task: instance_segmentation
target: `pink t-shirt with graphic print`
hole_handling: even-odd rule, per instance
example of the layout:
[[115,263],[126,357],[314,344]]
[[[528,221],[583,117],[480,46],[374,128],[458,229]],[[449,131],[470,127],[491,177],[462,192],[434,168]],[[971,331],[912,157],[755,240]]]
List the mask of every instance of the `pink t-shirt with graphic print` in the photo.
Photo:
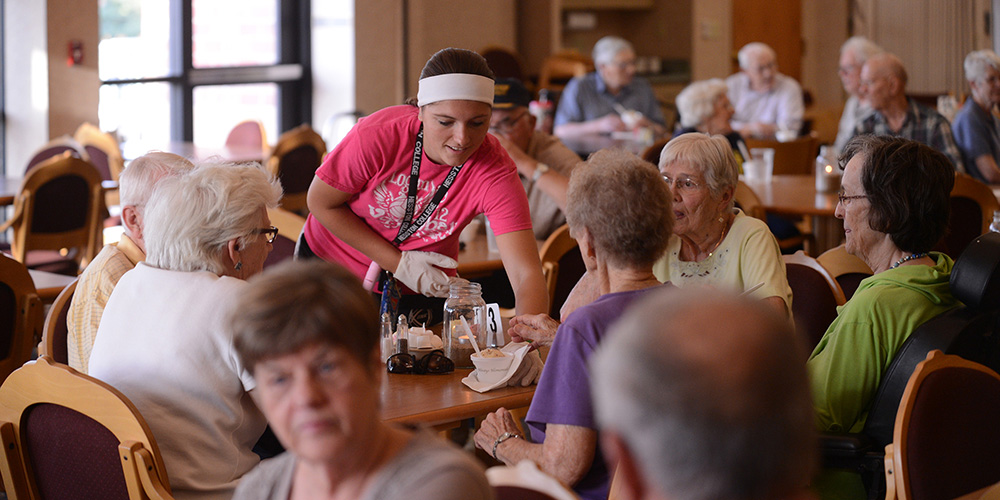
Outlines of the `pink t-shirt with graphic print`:
[[[404,105],[383,109],[361,120],[326,158],[316,172],[316,176],[335,189],[354,195],[346,204],[370,227],[389,242],[395,239],[404,213],[414,146],[419,127],[418,107]],[[400,245],[401,250],[433,251],[456,259],[459,251],[459,232],[478,214],[485,213],[496,235],[532,228],[526,196],[514,164],[495,137],[487,135],[485,141],[466,162],[439,206],[422,227]],[[363,279],[372,259],[332,235],[310,214],[303,229],[311,251],[325,260],[340,263]],[[417,218],[450,171],[450,166],[436,164],[424,155],[421,161],[416,204],[413,220]]]

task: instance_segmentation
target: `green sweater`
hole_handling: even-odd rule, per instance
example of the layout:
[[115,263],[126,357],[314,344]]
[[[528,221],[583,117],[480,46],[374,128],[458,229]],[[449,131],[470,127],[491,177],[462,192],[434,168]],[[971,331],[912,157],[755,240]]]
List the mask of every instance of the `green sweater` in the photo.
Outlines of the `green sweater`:
[[807,362],[818,429],[831,432],[860,432],[866,420],[870,405],[882,378],[897,351],[913,330],[928,320],[960,305],[950,292],[949,279],[954,262],[947,255],[933,252],[929,255],[937,263],[933,266],[915,265],[886,270],[862,281],[851,300],[839,308],[838,315],[817,345]]

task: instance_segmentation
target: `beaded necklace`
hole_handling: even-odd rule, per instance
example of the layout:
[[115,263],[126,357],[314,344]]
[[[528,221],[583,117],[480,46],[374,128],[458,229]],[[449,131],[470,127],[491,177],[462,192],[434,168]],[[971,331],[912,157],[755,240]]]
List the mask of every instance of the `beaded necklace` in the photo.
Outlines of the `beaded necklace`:
[[912,254],[902,258],[893,264],[889,269],[894,269],[898,267],[902,264],[908,261],[924,257],[928,255],[925,251],[924,253],[918,253]]

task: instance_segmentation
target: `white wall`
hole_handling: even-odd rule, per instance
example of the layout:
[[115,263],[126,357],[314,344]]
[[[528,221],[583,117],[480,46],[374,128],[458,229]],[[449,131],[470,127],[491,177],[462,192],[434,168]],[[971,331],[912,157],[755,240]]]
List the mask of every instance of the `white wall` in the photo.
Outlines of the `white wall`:
[[33,151],[48,140],[48,76],[46,46],[46,2],[10,0],[4,2],[4,53],[2,59],[4,66],[4,81],[6,124],[6,157],[2,159],[4,172],[7,176],[20,177]]
[[312,5],[312,57],[313,95],[313,128],[318,131],[322,131],[324,125],[330,117],[355,110],[355,74],[354,0],[313,0]]

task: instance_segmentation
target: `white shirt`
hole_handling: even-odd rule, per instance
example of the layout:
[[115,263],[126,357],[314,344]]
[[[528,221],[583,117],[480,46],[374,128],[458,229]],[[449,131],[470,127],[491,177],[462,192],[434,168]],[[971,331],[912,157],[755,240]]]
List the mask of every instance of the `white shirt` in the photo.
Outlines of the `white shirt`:
[[265,429],[266,421],[247,393],[255,387],[253,380],[239,362],[233,348],[230,330],[226,326],[233,300],[247,285],[244,281],[207,272],[186,272],[162,270],[140,263],[120,280],[107,303],[90,358],[90,375],[108,383],[125,394],[136,406],[150,427],[161,451],[174,495],[177,499],[230,499],[240,477],[260,461],[251,448]]
[[731,123],[733,129],[740,129],[750,123],[758,123],[773,124],[782,129],[798,131],[801,127],[804,111],[803,97],[801,88],[795,80],[779,73],[775,75],[775,83],[767,93],[751,90],[749,78],[745,73],[741,72],[730,76],[726,81],[728,88],[728,96],[735,110]]

